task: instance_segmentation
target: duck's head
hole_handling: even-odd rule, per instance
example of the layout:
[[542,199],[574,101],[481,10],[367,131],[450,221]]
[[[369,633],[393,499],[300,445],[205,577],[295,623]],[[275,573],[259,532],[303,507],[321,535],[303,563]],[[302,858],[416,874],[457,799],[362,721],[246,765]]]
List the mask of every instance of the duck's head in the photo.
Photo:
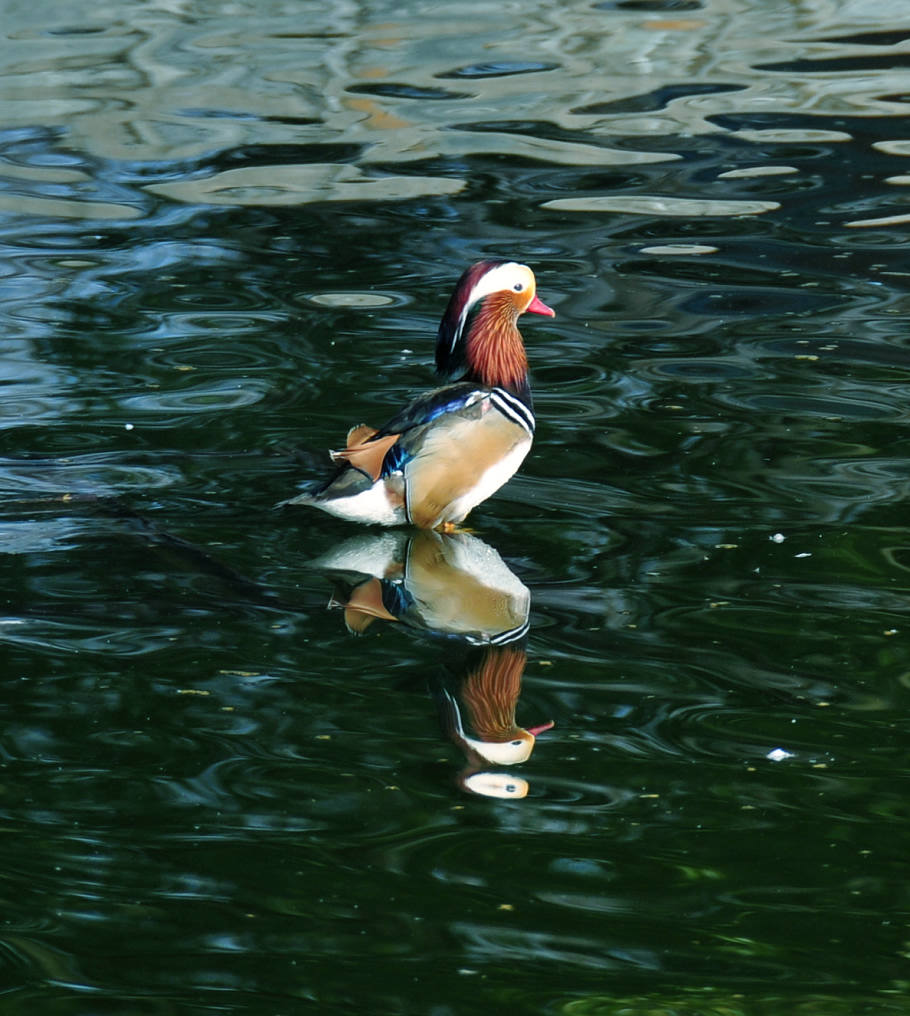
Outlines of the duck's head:
[[452,374],[469,367],[467,351],[468,321],[474,311],[486,305],[490,311],[486,325],[488,329],[514,335],[520,340],[516,326],[517,318],[527,312],[553,317],[556,313],[537,297],[535,275],[528,266],[513,261],[485,260],[474,264],[463,273],[456,286],[439,326],[436,347],[436,365],[439,373]]

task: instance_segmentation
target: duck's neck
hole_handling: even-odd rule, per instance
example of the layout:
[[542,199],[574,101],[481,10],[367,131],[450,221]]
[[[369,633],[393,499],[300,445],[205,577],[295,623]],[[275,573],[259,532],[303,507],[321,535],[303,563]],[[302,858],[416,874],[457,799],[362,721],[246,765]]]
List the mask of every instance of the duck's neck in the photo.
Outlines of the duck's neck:
[[512,392],[529,405],[531,401],[528,379],[528,363],[523,341],[517,326],[517,317],[511,297],[507,293],[488,296],[475,315],[466,343],[467,378],[490,387],[502,387]]

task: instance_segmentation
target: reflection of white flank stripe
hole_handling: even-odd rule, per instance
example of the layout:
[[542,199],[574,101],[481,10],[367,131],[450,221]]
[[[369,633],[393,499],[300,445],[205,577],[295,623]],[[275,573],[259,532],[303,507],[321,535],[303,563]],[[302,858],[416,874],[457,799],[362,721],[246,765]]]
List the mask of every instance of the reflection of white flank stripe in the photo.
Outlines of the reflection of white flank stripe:
[[529,630],[529,621],[525,620],[521,625],[515,628],[489,636],[485,635],[469,635],[466,640],[473,645],[489,645],[502,646],[516,641],[527,635]]
[[525,429],[531,436],[534,432],[535,422],[534,417],[530,409],[519,399],[504,389],[494,388],[491,395],[491,400],[495,408],[510,420]]

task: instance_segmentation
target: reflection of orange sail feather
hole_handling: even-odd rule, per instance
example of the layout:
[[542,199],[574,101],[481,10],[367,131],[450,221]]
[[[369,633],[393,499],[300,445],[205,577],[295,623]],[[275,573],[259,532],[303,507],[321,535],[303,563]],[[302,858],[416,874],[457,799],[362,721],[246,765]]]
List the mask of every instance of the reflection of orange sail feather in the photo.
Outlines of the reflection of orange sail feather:
[[332,605],[343,606],[346,626],[353,634],[362,634],[376,618],[395,622],[398,618],[388,611],[383,601],[382,584],[377,578],[371,578],[351,590],[347,600],[343,602],[333,598]]

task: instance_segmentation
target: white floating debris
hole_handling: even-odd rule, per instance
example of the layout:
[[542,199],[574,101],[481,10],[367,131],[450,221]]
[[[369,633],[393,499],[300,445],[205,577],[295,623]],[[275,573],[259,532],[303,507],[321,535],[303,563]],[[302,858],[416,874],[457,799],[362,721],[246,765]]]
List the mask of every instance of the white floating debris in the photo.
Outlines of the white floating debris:
[[767,753],[766,758],[774,762],[779,762],[785,760],[785,759],[794,757],[794,753],[788,751],[782,748],[778,747]]
[[772,534],[769,538],[770,541],[775,543],[780,544],[784,542],[786,538],[782,533],[779,532]]
[[131,423],[126,423],[123,428],[127,431],[131,431],[134,429],[134,425]]
[[807,558],[812,556],[811,552],[802,552],[794,555],[796,559]]

